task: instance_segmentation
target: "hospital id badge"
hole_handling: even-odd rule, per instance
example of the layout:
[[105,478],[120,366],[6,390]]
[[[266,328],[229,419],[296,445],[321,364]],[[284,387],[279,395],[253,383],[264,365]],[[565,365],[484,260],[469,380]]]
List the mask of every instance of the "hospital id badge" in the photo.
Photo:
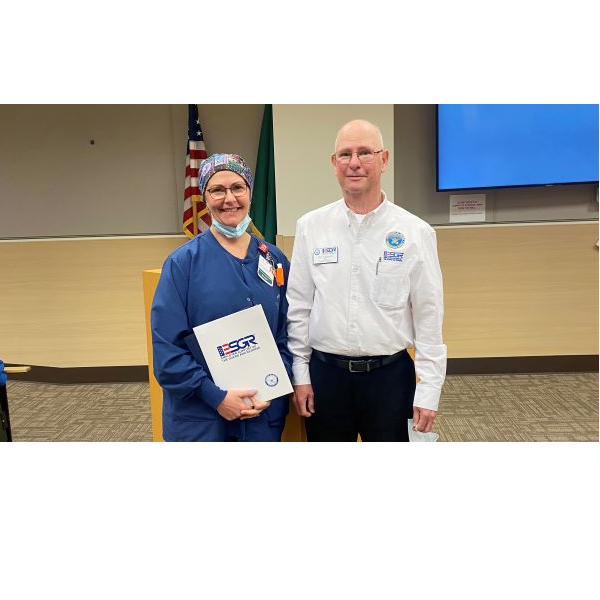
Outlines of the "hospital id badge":
[[261,279],[270,286],[273,287],[274,276],[271,264],[261,255],[259,255],[258,268],[257,273],[260,279]]
[[329,247],[315,248],[313,251],[313,264],[338,263],[338,246],[334,247]]

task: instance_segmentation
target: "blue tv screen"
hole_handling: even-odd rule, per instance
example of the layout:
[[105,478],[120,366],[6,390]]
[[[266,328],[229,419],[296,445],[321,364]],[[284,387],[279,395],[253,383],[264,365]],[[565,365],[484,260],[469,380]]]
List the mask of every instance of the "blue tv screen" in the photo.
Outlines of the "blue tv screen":
[[598,182],[599,166],[599,105],[506,105],[476,105],[440,104],[437,113],[437,191]]

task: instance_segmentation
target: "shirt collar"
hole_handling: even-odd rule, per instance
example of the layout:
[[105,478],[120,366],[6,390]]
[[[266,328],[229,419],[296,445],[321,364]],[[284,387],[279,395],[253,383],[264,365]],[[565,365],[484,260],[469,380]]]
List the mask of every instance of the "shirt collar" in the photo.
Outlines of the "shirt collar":
[[[382,194],[383,198],[382,202],[374,209],[368,213],[363,216],[370,221],[374,220],[378,216],[385,213],[388,203],[386,192],[382,190]],[[356,222],[355,213],[347,206],[343,198],[340,201],[343,209],[347,217],[349,224]]]

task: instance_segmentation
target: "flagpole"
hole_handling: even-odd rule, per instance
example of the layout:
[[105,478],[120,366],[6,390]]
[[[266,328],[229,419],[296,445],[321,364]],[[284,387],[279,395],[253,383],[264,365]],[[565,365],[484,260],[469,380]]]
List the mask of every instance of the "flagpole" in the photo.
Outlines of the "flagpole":
[[197,211],[197,205],[196,196],[192,196],[191,198],[193,215],[193,234],[195,237],[198,233],[198,225],[197,218],[198,220]]

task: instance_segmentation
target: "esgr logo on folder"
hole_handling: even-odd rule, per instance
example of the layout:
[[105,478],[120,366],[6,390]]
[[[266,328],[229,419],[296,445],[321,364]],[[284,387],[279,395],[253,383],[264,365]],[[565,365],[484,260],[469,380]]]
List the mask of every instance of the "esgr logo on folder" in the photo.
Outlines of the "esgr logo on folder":
[[261,305],[251,307],[193,328],[194,332],[213,381],[219,387],[224,390],[235,389],[256,389],[259,399],[263,401],[283,396],[293,391],[288,375]]
[[222,361],[226,361],[259,349],[260,347],[256,341],[256,336],[253,334],[248,335],[217,346],[217,350]]

